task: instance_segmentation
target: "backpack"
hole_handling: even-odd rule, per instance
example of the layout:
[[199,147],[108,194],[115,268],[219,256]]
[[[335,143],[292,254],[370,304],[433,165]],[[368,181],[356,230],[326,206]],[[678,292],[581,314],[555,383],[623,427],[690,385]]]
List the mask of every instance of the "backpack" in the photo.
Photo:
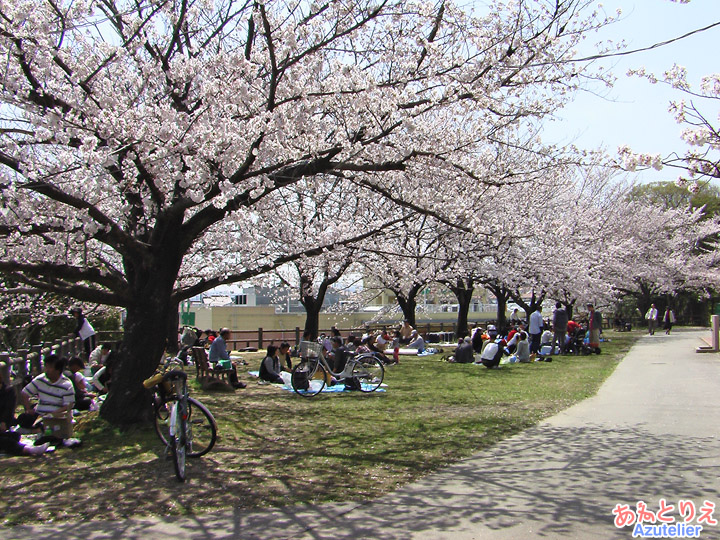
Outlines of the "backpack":
[[294,371],[292,374],[292,384],[293,388],[301,390],[308,390],[310,386],[309,380],[306,372],[302,371]]
[[345,378],[344,382],[345,386],[345,390],[354,391],[361,391],[362,390],[360,379],[356,377]]

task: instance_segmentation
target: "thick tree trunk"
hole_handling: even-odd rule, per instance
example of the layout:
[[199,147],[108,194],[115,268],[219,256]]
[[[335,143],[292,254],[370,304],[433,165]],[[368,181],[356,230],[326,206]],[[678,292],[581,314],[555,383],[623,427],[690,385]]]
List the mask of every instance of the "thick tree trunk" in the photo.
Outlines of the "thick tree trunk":
[[142,381],[154,373],[162,357],[166,338],[167,320],[172,310],[168,301],[156,297],[128,309],[123,340],[115,362],[109,394],[100,411],[101,416],[111,423],[118,425],[126,425],[150,419],[149,394],[142,385]]
[[[125,260],[125,269],[131,291],[132,303],[127,306],[127,314],[122,342],[114,363],[109,393],[100,411],[101,416],[112,424],[127,425],[150,419],[149,392],[143,388],[142,382],[153,374],[162,358],[166,345],[169,325],[174,325],[177,332],[178,302],[171,297],[182,259],[177,234],[168,234],[152,257],[141,257]],[[177,233],[178,228],[168,228],[173,233]]]
[[568,320],[572,320],[573,317],[574,307],[576,300],[574,300],[570,302],[563,302],[563,307],[564,305],[568,318]]
[[504,294],[496,295],[497,301],[497,328],[500,333],[505,334],[505,329],[507,325],[507,318],[506,316],[508,295]]
[[322,308],[327,289],[332,280],[326,277],[318,288],[318,292],[314,293],[312,284],[313,280],[311,276],[300,274],[300,300],[306,311],[306,316],[304,332],[309,334],[310,339],[314,340],[318,337],[319,331],[319,315]]
[[179,350],[179,339],[178,335],[179,325],[179,304],[175,306],[175,310],[170,312],[168,319],[168,324],[166,338],[166,349],[169,354],[177,354]]
[[309,334],[310,339],[314,340],[318,337],[319,331],[319,316],[322,305],[322,300],[318,301],[315,299],[304,299],[302,303],[306,311],[306,317],[305,321],[304,332]]
[[[497,301],[497,328],[499,332],[503,332],[507,325],[507,319],[506,315],[507,307],[507,300],[511,297],[511,293],[508,289],[497,284],[486,284],[486,286],[493,294]],[[523,307],[523,304],[517,303]]]
[[456,284],[448,285],[450,289],[455,295],[458,301],[459,308],[457,321],[456,334],[458,338],[464,337],[469,335],[468,320],[468,315],[474,289],[472,279],[467,282],[459,279]]
[[410,325],[414,328],[416,325],[416,310],[417,304],[415,295],[411,295],[409,294],[407,298],[401,295],[396,295],[397,301],[403,313],[403,318],[408,321]]

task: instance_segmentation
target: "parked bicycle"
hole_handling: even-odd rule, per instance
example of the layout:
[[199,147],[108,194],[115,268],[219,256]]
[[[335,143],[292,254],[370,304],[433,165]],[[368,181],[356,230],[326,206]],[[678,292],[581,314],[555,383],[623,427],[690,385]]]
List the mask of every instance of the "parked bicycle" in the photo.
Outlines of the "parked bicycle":
[[146,388],[154,388],[153,401],[155,431],[172,457],[177,478],[181,481],[185,481],[186,477],[185,465],[186,457],[196,458],[206,454],[213,448],[217,438],[217,425],[211,413],[201,402],[189,396],[186,373],[179,369],[169,369],[164,373],[159,373],[143,382]]
[[295,392],[303,396],[310,397],[319,394],[334,377],[338,382],[352,380],[357,382],[359,390],[363,392],[372,392],[379,388],[384,378],[384,367],[381,361],[372,353],[363,353],[356,356],[350,356],[343,370],[337,373],[332,370],[324,356],[322,344],[305,341],[300,343],[300,363],[293,368],[291,376],[291,383]]

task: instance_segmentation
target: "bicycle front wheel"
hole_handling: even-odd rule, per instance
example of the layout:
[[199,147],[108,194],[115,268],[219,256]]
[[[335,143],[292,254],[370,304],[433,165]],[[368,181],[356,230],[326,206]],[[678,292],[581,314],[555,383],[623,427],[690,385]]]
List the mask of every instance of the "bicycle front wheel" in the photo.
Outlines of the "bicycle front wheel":
[[185,463],[186,465],[187,433],[187,412],[183,410],[182,402],[175,403],[175,414],[171,415],[175,424],[174,433],[171,437],[171,448],[176,476],[183,483],[186,478]]
[[360,390],[363,392],[372,392],[379,388],[384,378],[384,367],[381,361],[373,355],[363,355],[354,359],[352,376],[360,381]]
[[[217,439],[217,424],[209,410],[200,402],[189,396],[188,401],[188,417],[187,421],[189,446],[187,450],[187,457],[194,458],[204,455],[212,449]],[[156,406],[155,415],[155,429],[158,436],[164,445],[168,446],[170,442],[170,416],[169,412],[177,401],[177,397],[172,397],[164,403]]]
[[293,368],[291,376],[291,383],[295,392],[304,397],[311,397],[320,393],[326,385],[326,371],[323,366],[319,361],[302,361]]

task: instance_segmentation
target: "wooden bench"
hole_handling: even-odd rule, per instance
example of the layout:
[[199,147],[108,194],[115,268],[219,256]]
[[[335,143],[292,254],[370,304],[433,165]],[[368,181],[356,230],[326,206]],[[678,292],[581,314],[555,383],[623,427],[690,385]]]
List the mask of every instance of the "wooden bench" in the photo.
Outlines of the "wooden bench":
[[208,358],[207,352],[204,347],[192,347],[192,357],[196,367],[196,378],[200,380],[200,379],[216,377],[229,383],[229,374],[234,370],[230,369],[223,369],[216,365],[216,366],[211,365]]

